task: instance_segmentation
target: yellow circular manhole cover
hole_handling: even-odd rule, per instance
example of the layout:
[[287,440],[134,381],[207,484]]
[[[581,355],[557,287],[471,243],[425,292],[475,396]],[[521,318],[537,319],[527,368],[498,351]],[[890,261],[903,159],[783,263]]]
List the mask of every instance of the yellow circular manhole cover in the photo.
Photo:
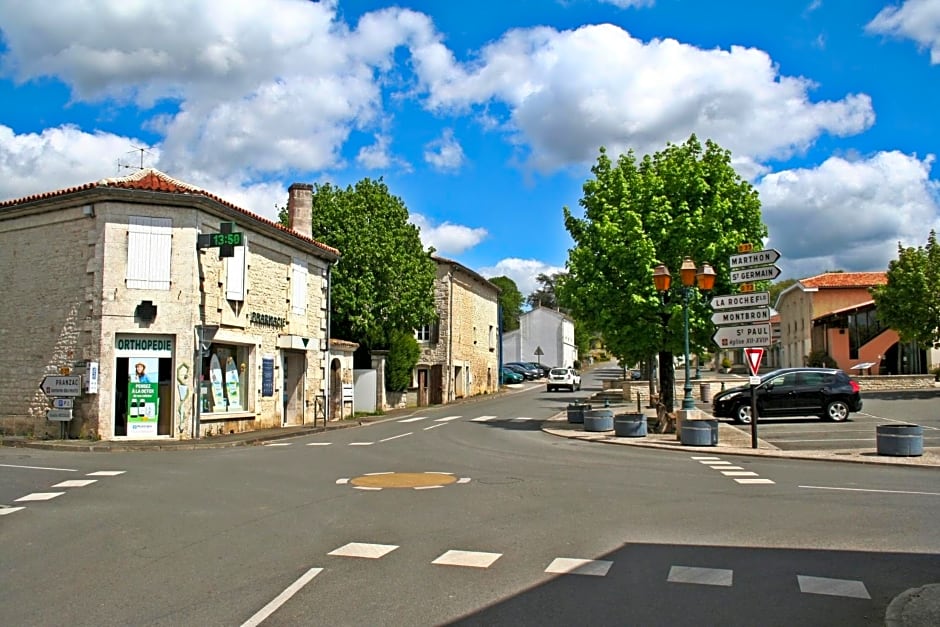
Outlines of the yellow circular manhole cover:
[[337,480],[337,484],[350,484],[360,490],[380,490],[386,488],[405,488],[417,490],[439,488],[456,483],[462,484],[470,482],[470,478],[465,477],[457,478],[452,473],[440,472],[382,472],[380,473],[369,473],[349,479],[345,478]]

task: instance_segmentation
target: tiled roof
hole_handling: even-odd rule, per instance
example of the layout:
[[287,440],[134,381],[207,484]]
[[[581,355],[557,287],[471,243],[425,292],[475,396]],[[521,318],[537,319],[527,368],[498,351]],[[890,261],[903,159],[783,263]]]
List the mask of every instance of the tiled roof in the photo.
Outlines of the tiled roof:
[[842,272],[838,273],[826,273],[800,280],[799,282],[805,287],[820,288],[824,289],[829,288],[865,288],[877,285],[882,285],[887,283],[887,276],[885,272]]
[[456,261],[433,254],[430,256],[435,262],[443,264],[450,264],[458,266],[468,274],[487,285],[494,290],[498,292],[501,292],[500,288],[478,273],[462,264]]
[[338,250],[299,233],[278,223],[246,210],[200,188],[173,178],[153,168],[145,168],[125,177],[113,178],[106,178],[96,182],[58,190],[36,194],[12,200],[0,201],[0,209],[34,201],[46,200],[96,188],[113,188],[203,196],[229,208],[239,212],[252,219],[274,227],[299,239],[312,244],[325,251],[337,255],[341,255]]

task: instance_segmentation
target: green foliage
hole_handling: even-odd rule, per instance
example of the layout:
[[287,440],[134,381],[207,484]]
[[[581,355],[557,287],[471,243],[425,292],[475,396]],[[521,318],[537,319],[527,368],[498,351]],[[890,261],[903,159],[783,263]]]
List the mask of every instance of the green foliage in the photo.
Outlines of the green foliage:
[[769,294],[769,301],[771,306],[775,305],[777,299],[782,292],[791,286],[798,282],[798,279],[786,279],[770,285],[767,290]]
[[541,287],[533,292],[527,297],[526,302],[530,307],[535,308],[539,306],[554,309],[558,309],[560,305],[556,293],[556,284],[561,275],[560,273],[549,275],[541,273],[535,278]]
[[890,262],[887,274],[887,284],[870,289],[876,306],[877,317],[884,325],[897,331],[902,342],[912,342],[925,350],[940,340],[940,250],[935,231],[930,231],[926,247],[904,248],[899,244],[897,259]]
[[835,368],[839,366],[836,361],[825,349],[816,349],[809,354],[806,360],[806,365],[810,367],[822,367]]
[[[607,349],[624,362],[635,363],[663,350],[668,354],[660,371],[662,387],[671,396],[673,374],[671,354],[683,352],[682,294],[677,273],[684,257],[689,256],[698,264],[709,262],[718,274],[713,294],[731,294],[729,259],[740,243],[749,242],[759,248],[768,232],[762,220],[757,192],[733,170],[730,153],[709,140],[703,147],[693,134],[683,145],[669,144],[664,150],[638,161],[632,151],[612,161],[603,148],[582,193],[583,219],[564,207],[565,226],[576,244],[569,251],[567,270],[556,285],[560,301],[570,308],[573,316],[604,336]],[[693,355],[709,346],[714,329],[707,295],[689,291],[690,351]],[[651,277],[655,264],[664,262],[674,275],[674,287],[664,298],[657,293]]]
[[417,227],[408,222],[408,211],[401,199],[391,194],[382,179],[375,181],[366,178],[344,189],[326,183],[314,185],[312,208],[312,231],[314,239],[341,250],[342,258],[333,271],[331,335],[372,347],[385,345],[394,329],[413,329],[436,320],[433,297],[433,286],[436,275],[436,264],[422,245]]
[[395,330],[390,333],[388,353],[386,364],[386,388],[393,392],[402,392],[412,385],[412,373],[420,357],[420,348],[413,333]]
[[726,356],[722,358],[721,363],[721,367],[725,369],[730,369],[733,365],[731,360]]
[[499,304],[502,310],[502,327],[504,332],[512,331],[518,329],[520,325],[519,318],[522,312],[523,297],[516,283],[506,275],[487,279],[501,290],[498,299]]

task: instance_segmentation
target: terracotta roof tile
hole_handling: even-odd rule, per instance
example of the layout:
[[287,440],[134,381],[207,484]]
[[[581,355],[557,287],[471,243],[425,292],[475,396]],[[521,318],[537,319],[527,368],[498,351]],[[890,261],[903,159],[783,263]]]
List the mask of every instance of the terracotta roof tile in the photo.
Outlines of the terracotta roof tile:
[[103,179],[97,182],[48,192],[44,192],[12,200],[0,201],[0,209],[20,204],[59,197],[94,188],[106,187],[170,193],[199,195],[210,199],[229,208],[237,211],[252,219],[274,227],[299,239],[312,244],[323,250],[338,256],[341,252],[332,247],[305,236],[283,225],[246,210],[200,188],[173,178],[153,168],[145,168],[125,177]]
[[853,288],[870,287],[876,285],[882,285],[887,283],[887,276],[885,272],[844,272],[842,273],[826,273],[800,280],[799,282],[805,287],[822,288]]

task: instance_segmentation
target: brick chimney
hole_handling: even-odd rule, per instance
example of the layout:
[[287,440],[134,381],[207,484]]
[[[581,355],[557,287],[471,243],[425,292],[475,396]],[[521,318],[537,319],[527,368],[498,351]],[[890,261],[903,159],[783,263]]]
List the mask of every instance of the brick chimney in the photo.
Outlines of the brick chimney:
[[289,187],[288,211],[289,226],[293,231],[312,239],[312,195],[313,187],[311,184],[295,183]]

